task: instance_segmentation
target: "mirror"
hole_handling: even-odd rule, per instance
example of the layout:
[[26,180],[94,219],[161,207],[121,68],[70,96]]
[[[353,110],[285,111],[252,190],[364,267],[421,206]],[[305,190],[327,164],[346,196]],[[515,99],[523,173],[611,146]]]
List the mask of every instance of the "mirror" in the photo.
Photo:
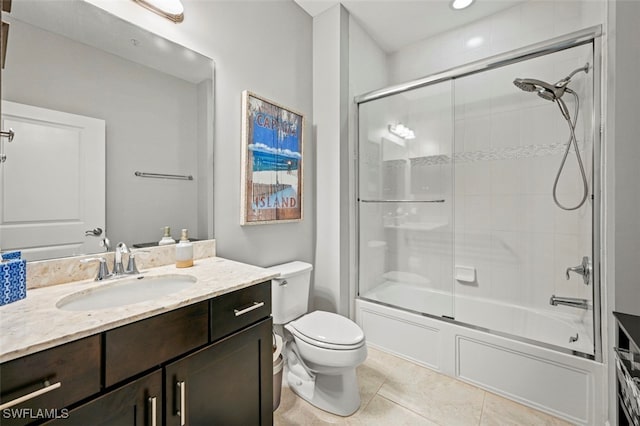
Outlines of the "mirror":
[[[194,239],[213,238],[213,60],[142,29],[84,1],[68,0],[49,2],[24,0],[14,3],[11,13],[2,17],[10,24],[5,68],[2,72],[3,127],[17,127],[14,142],[4,144],[6,162],[0,165],[0,244],[1,250],[22,249],[24,258],[30,260],[105,251],[98,243],[107,236],[113,246],[121,240],[129,245],[158,242],[162,237],[163,226],[171,226],[173,238],[179,237],[180,229],[187,228]],[[193,179],[141,177],[136,172],[189,177]],[[98,237],[84,235],[96,227],[105,231]],[[96,210],[96,219],[87,218],[89,210]]]

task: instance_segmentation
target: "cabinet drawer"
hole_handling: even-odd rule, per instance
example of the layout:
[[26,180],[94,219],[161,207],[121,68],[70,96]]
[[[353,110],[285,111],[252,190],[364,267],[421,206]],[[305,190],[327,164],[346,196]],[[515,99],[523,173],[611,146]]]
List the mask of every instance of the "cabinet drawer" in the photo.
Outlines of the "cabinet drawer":
[[267,281],[260,284],[255,285],[226,294],[215,298],[211,300],[211,342],[219,339],[271,315],[271,281]]
[[[1,382],[0,387],[0,402],[5,404],[16,399],[40,390],[49,389],[45,392],[3,411],[2,425],[26,424],[34,419],[25,418],[30,412],[22,409],[31,409],[34,414],[39,409],[53,410],[62,408],[99,392],[100,388],[100,338],[96,335],[46,350],[1,364],[0,369]],[[10,415],[18,412],[22,414]]]
[[105,333],[105,386],[109,386],[159,365],[191,350],[206,344],[208,340],[208,302],[206,301],[120,327]]

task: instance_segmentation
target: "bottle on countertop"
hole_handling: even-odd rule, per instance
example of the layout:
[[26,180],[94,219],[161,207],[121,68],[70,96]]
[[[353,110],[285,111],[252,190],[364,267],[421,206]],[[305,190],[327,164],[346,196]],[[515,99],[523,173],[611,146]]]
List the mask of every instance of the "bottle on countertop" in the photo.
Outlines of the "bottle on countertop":
[[193,244],[189,241],[188,236],[188,229],[182,229],[181,237],[180,241],[176,245],[176,267],[180,268],[184,268],[193,266]]
[[170,226],[166,226],[162,229],[164,229],[164,234],[163,238],[158,242],[159,247],[160,246],[172,244],[174,244],[177,242],[171,237],[170,230]]

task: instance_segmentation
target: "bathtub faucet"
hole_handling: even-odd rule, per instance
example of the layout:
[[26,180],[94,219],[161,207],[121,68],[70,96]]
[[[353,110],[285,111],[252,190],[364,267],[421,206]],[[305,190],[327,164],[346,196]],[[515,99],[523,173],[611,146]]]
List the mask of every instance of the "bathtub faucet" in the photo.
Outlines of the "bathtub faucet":
[[563,305],[583,309],[588,309],[588,301],[585,299],[566,297],[559,297],[552,295],[549,302],[551,306]]

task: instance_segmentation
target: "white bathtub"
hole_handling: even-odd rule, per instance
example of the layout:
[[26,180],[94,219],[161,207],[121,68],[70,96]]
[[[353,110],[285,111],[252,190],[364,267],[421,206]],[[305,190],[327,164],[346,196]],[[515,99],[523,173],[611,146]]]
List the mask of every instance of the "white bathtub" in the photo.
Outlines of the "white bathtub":
[[[586,323],[562,313],[556,315],[470,297],[462,297],[427,289],[411,283],[385,282],[355,301],[356,321],[363,329],[369,345],[390,352],[451,376],[577,424],[592,425],[603,425],[606,419],[604,401],[606,397],[604,386],[605,369],[601,363],[575,355],[570,352],[593,353],[593,344]],[[434,315],[449,315],[456,311],[455,321],[446,321],[417,313],[426,311]],[[580,335],[577,342],[569,344],[569,336]],[[388,305],[392,304],[406,307],[402,310]],[[541,346],[533,340],[547,343]],[[497,329],[500,333],[486,331]]]
[[516,338],[529,340],[590,355],[594,354],[593,337],[593,328],[591,322],[591,311],[576,310],[574,315],[564,312],[559,308],[552,310],[538,310],[482,298],[459,295],[431,289],[419,284],[391,281],[387,281],[361,296],[367,299],[382,302],[393,306],[431,315],[453,317],[458,322],[500,333]]

